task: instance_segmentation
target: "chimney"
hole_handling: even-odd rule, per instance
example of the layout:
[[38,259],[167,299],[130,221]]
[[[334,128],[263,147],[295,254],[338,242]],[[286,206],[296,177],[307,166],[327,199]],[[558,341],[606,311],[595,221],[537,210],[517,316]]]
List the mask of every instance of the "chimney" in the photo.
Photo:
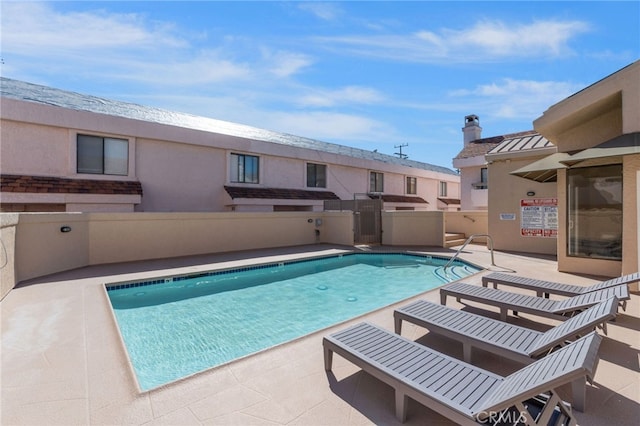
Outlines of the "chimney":
[[479,125],[479,117],[476,115],[467,115],[465,118],[465,125],[463,129],[462,129],[464,137],[464,147],[470,142],[481,138],[482,129]]

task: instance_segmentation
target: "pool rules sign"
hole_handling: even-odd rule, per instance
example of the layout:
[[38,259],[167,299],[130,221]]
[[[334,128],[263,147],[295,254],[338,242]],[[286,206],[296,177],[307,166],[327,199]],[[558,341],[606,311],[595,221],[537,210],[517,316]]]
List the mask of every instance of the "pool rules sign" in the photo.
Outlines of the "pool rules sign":
[[542,237],[557,238],[558,217],[557,198],[534,198],[532,199],[523,199],[520,201],[521,213],[521,235],[527,237]]

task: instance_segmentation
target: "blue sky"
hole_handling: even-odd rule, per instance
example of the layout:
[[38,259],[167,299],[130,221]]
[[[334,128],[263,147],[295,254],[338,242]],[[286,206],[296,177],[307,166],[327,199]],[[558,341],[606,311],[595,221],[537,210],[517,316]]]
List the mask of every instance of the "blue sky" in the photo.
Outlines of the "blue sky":
[[39,2],[2,0],[1,36],[2,76],[103,97],[180,111],[394,155],[400,144],[410,159],[449,167],[462,146],[464,115],[478,114],[485,137],[532,129],[532,122],[550,106],[640,58],[640,1],[606,2],[459,2],[455,1],[365,2],[208,2],[117,2]]

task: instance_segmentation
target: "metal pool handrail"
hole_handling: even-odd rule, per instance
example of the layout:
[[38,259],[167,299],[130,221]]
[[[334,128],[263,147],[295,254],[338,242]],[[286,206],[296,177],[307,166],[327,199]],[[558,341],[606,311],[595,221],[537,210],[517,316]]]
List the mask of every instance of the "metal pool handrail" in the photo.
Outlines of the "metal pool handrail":
[[467,238],[467,239],[463,245],[459,248],[455,254],[445,265],[443,269],[446,270],[454,261],[458,256],[463,249],[474,239],[478,237],[486,237],[488,241],[491,254],[491,265],[496,266],[494,259],[493,242],[492,237],[488,234],[474,234]]

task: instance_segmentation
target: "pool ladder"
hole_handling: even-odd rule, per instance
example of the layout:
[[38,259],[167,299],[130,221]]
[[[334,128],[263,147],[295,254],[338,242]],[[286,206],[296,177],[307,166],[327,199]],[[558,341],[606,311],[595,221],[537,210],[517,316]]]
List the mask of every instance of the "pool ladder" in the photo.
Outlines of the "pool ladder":
[[459,248],[453,257],[447,262],[443,268],[445,275],[447,269],[455,260],[459,255],[462,250],[473,240],[478,237],[486,237],[487,239],[491,254],[491,265],[496,266],[494,259],[493,242],[492,237],[488,234],[474,234],[467,238],[467,239],[463,245]]

